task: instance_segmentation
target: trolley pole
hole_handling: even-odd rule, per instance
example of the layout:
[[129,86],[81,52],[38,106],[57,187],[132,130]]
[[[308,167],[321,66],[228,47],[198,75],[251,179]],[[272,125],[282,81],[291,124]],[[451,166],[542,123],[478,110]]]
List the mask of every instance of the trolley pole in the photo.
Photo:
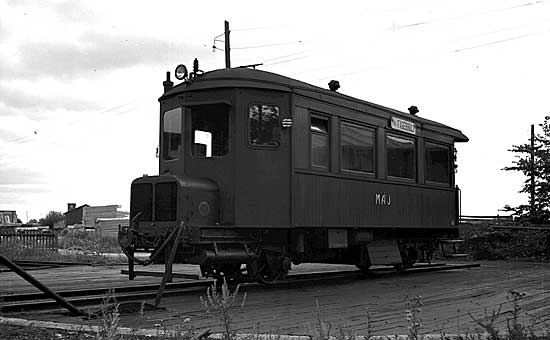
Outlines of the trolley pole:
[[531,143],[530,152],[531,156],[530,161],[531,174],[530,183],[531,184],[530,191],[530,206],[531,220],[534,216],[535,210],[534,204],[535,206],[535,142],[534,144],[535,137],[534,128],[534,124],[531,124]]
[[224,32],[225,38],[224,36],[225,46],[225,58],[226,68],[230,68],[231,67],[230,56],[230,36],[229,23],[226,19],[225,23]]

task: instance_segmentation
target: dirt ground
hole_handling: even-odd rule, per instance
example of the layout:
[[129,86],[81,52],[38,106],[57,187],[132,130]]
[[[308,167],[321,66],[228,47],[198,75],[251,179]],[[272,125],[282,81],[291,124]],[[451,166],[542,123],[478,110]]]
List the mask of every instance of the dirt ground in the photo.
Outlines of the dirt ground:
[[[422,333],[454,333],[475,332],[476,320],[481,321],[493,312],[500,309],[501,315],[495,322],[496,327],[506,328],[506,320],[510,319],[514,304],[510,301],[510,289],[522,294],[520,320],[540,331],[550,329],[550,263],[495,261],[481,263],[481,267],[477,268],[407,275],[395,275],[357,279],[345,282],[302,285],[284,288],[256,289],[248,291],[244,308],[238,306],[232,309],[233,326],[240,332],[249,333],[257,331],[299,335],[311,334],[320,321],[334,328],[345,328],[363,335],[367,333],[379,335],[408,333],[407,309],[406,302],[419,295],[422,305],[418,307]],[[152,329],[177,327],[189,317],[193,326],[202,329],[210,328],[213,332],[221,331],[220,323],[215,314],[206,312],[198,295],[165,298],[162,303],[165,310],[147,312],[142,316],[120,315],[120,326]],[[94,322],[66,316],[61,313],[47,313],[38,311],[1,316],[81,324],[94,324]],[[122,283],[129,283],[120,274],[120,267],[93,268],[93,276],[103,284],[117,278]],[[1,273],[0,293],[4,295],[7,291],[18,292],[29,288],[7,273]],[[36,276],[40,276],[54,288],[56,282],[65,289],[70,285],[70,280],[60,279],[61,273],[33,271]],[[329,266],[304,265],[295,267],[295,271],[307,271],[334,268]],[[155,281],[159,278],[137,278],[132,284]],[[181,267],[175,270],[192,273],[197,268]],[[78,275],[77,269],[71,276],[77,281]],[[347,266],[338,266],[341,270]]]
[[80,332],[57,330],[53,330],[41,328],[25,327],[20,326],[0,325],[0,335],[3,340],[72,340],[95,339],[95,334],[88,334]]

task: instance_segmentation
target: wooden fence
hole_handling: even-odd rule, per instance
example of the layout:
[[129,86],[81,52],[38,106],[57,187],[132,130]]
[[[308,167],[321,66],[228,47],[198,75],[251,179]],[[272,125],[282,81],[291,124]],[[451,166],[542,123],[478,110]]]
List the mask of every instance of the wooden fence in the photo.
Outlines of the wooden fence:
[[472,224],[489,223],[498,225],[502,224],[511,223],[513,220],[512,216],[498,216],[500,215],[492,216],[473,216],[461,215],[460,218],[460,223],[468,223]]
[[34,230],[12,230],[0,230],[0,248],[6,249],[23,248],[32,248],[56,250],[58,249],[58,236],[54,233],[50,231]]

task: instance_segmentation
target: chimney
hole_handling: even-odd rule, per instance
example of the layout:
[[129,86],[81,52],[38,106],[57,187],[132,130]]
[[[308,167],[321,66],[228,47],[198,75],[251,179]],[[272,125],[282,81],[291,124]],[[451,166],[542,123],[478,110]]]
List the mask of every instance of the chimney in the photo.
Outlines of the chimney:
[[67,203],[67,210],[68,212],[75,209],[76,207],[76,203]]

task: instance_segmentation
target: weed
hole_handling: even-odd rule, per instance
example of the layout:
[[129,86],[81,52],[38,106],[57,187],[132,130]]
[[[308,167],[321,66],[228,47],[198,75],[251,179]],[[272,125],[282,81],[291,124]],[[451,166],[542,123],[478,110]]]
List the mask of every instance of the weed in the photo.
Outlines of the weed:
[[370,340],[373,335],[373,328],[371,315],[370,310],[369,308],[365,308],[366,327],[366,333],[364,336],[366,340]]
[[408,324],[408,333],[410,338],[415,340],[419,340],[420,331],[422,324],[421,314],[422,300],[422,296],[415,296],[410,299],[407,295],[405,298],[406,313],[406,317]]
[[[215,315],[221,323],[223,328],[223,340],[230,340],[235,339],[236,332],[233,328],[230,310],[231,308],[237,300],[240,284],[238,284],[233,292],[231,292],[224,277],[221,289],[221,293],[218,292],[217,282],[215,281],[211,286],[207,288],[206,295],[207,293],[206,299],[201,296],[200,299],[202,304],[207,312]],[[245,293],[241,302],[240,307],[243,308],[246,300],[246,293]]]
[[106,297],[104,297],[101,306],[101,313],[100,311],[101,319],[100,326],[96,335],[96,340],[121,340],[123,339],[122,335],[118,334],[119,322],[119,316],[120,314],[118,310],[119,304],[116,303],[113,290],[110,290]]
[[329,322],[324,320],[321,316],[321,311],[318,299],[316,299],[316,304],[315,323],[311,330],[312,336],[312,340],[329,340],[331,336],[332,328],[332,324]]

